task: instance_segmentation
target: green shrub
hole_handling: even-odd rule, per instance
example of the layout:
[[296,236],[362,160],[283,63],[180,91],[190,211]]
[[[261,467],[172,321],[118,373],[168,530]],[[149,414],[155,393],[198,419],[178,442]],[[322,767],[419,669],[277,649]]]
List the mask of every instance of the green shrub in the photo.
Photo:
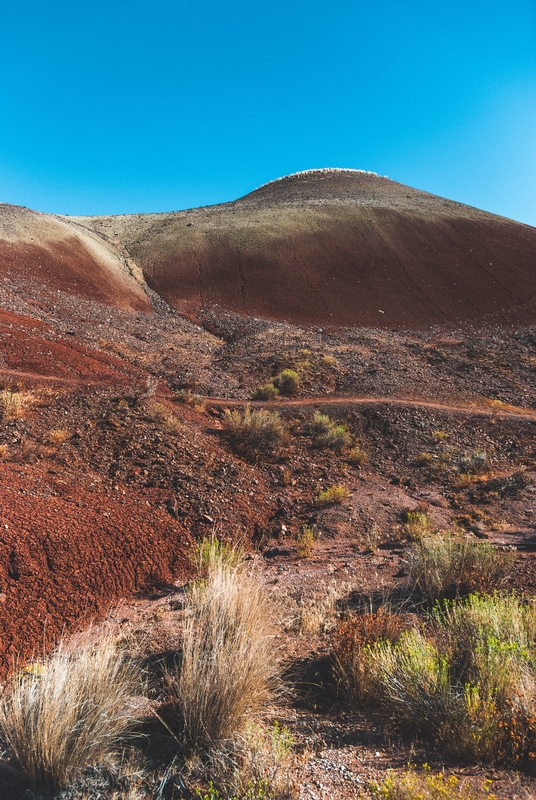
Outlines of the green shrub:
[[278,412],[272,412],[262,409],[252,409],[248,406],[243,410],[225,411],[225,423],[229,433],[232,446],[239,454],[252,455],[259,453],[276,451],[288,438],[288,431],[287,427],[280,417]]
[[310,428],[314,444],[321,449],[328,448],[332,449],[336,452],[341,452],[344,447],[349,444],[351,437],[344,425],[339,425],[327,415],[319,412],[315,412]]
[[368,457],[367,453],[362,449],[359,446],[355,446],[348,452],[347,459],[350,463],[360,466],[364,464]]
[[317,499],[318,506],[323,506],[335,504],[340,504],[351,496],[347,488],[341,485],[333,485],[320,492]]
[[260,401],[268,401],[275,400],[279,394],[279,390],[271,381],[265,384],[260,386],[253,392],[252,399]]
[[410,539],[415,541],[425,536],[430,535],[433,529],[433,523],[429,515],[421,511],[408,511],[406,514],[406,521],[401,531]]
[[314,528],[310,526],[304,525],[297,536],[297,553],[300,558],[306,558],[313,552],[316,540]]
[[492,591],[512,567],[516,558],[516,552],[499,550],[487,541],[481,541],[462,535],[456,535],[446,532],[438,532],[437,534],[415,537],[411,556],[410,581],[414,590],[418,590],[429,601],[446,598],[453,598],[476,591]]
[[300,378],[298,373],[294,370],[286,368],[277,375],[273,382],[282,395],[289,396],[295,394],[300,390]]
[[350,699],[359,701],[365,695],[382,705],[394,723],[415,736],[423,735],[450,754],[479,761],[519,764],[536,757],[536,685],[535,662],[536,612],[534,602],[522,601],[514,595],[495,594],[489,596],[473,594],[462,600],[448,601],[438,604],[430,614],[425,628],[402,633],[398,639],[381,638],[364,644],[363,636],[351,638],[345,654],[343,678],[350,681]]
[[466,782],[462,782],[454,775],[447,777],[441,772],[436,775],[431,774],[429,767],[426,763],[420,773],[411,768],[399,775],[390,769],[381,784],[372,783],[368,786],[374,798],[381,800],[497,800],[496,796],[490,792],[492,782],[486,779],[482,786],[476,788]]

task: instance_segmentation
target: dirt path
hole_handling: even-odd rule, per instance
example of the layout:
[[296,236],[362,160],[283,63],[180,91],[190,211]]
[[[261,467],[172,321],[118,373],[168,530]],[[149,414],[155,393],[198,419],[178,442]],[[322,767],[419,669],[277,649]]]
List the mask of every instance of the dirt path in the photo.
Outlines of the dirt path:
[[206,405],[216,407],[238,407],[248,405],[254,407],[275,409],[290,407],[362,406],[367,405],[384,405],[409,406],[449,412],[471,414],[476,416],[514,418],[536,420],[536,409],[523,409],[515,410],[511,409],[481,408],[475,405],[452,405],[419,399],[384,397],[364,397],[350,396],[342,397],[319,396],[313,397],[286,399],[271,401],[256,401],[206,397],[205,401]]

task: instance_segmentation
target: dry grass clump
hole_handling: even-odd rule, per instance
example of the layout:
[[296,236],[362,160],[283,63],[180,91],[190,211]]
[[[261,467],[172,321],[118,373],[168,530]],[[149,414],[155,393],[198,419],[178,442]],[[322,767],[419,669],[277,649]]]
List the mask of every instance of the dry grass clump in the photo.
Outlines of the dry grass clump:
[[428,765],[424,763],[422,772],[418,772],[411,767],[400,775],[390,769],[381,783],[370,783],[369,789],[373,797],[379,800],[497,800],[496,796],[491,792],[492,781],[488,780],[484,781],[481,787],[476,787],[466,782],[461,782],[455,775],[447,776],[442,772],[435,775],[432,774]]
[[351,437],[345,426],[338,424],[327,415],[316,411],[310,425],[310,429],[314,445],[321,449],[329,448],[338,453],[351,442]]
[[34,401],[35,397],[33,392],[27,391],[15,391],[5,388],[0,391],[0,418],[5,419],[13,419],[22,417],[25,411]]
[[187,596],[182,658],[180,673],[174,684],[176,699],[183,720],[186,737],[194,751],[209,750],[222,741],[231,739],[243,730],[250,716],[272,697],[276,685],[277,661],[270,621],[269,604],[258,578],[247,574],[244,565],[231,566],[226,559],[213,555],[206,579],[193,585]]
[[288,368],[283,370],[274,378],[273,383],[282,395],[287,396],[296,394],[300,388],[300,376],[295,370]]
[[316,541],[316,536],[314,528],[312,526],[304,525],[297,536],[297,553],[300,558],[305,558],[312,554]]
[[447,601],[437,605],[421,628],[401,632],[397,639],[388,631],[372,642],[363,635],[341,636],[335,653],[341,681],[353,701],[358,702],[364,698],[378,703],[388,712],[392,723],[414,736],[424,736],[447,752],[477,761],[517,764],[536,758],[536,689],[535,656],[536,615],[534,603],[528,603],[514,596],[495,593],[490,596],[472,594],[463,600]]
[[67,439],[69,435],[68,431],[64,429],[52,429],[48,431],[46,436],[46,440],[48,444],[54,447],[60,447]]
[[119,652],[115,638],[107,634],[100,641],[68,647],[61,643],[52,657],[37,669],[21,671],[4,691],[0,703],[0,729],[15,757],[18,768],[32,785],[57,789],[68,787],[89,767],[110,766],[124,739],[136,722],[135,708],[128,700],[141,692],[141,677],[139,669]]
[[344,589],[338,588],[334,586],[330,586],[327,590],[320,594],[299,603],[297,618],[299,632],[304,635],[314,635],[329,629],[333,626],[337,616],[337,605],[344,593]]
[[487,541],[481,541],[465,535],[457,535],[447,532],[439,532],[433,535],[426,535],[416,539],[413,545],[410,563],[410,580],[413,590],[420,592],[425,599],[429,601],[460,596],[476,591],[488,592],[497,587],[505,576],[511,569],[516,559],[515,551],[499,550]]
[[240,547],[222,541],[213,536],[201,539],[197,543],[190,556],[190,560],[196,570],[199,577],[204,578],[211,574],[215,570],[222,568],[232,570],[242,565],[246,558],[245,552]]
[[243,411],[237,409],[232,411],[226,410],[225,415],[225,424],[229,433],[232,446],[239,453],[245,455],[255,455],[259,453],[277,451],[288,439],[288,430],[286,425],[280,417],[279,412],[272,412],[262,409],[252,409],[247,405]]
[[177,431],[181,429],[182,425],[180,421],[164,403],[158,402],[153,402],[148,407],[148,413],[149,417],[163,424],[166,429],[173,431]]
[[183,389],[178,391],[174,394],[173,399],[176,402],[181,403],[190,407],[197,411],[204,412],[206,407],[205,398],[201,395],[194,393],[187,389]]
[[408,538],[413,541],[416,541],[425,536],[429,536],[433,530],[433,522],[429,515],[422,511],[409,511],[405,513],[406,520],[402,528],[402,533]]
[[320,492],[317,499],[317,503],[320,507],[329,505],[340,504],[347,500],[351,495],[347,488],[341,485],[333,485]]

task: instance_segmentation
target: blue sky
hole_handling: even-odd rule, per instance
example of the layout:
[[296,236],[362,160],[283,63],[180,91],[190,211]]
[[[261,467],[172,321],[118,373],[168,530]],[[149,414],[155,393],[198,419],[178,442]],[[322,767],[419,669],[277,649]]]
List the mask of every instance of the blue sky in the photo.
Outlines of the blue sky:
[[100,214],[172,210],[233,200],[271,179],[303,169],[334,166],[371,170],[413,186],[536,225],[536,3],[532,0],[362,0],[181,1],[93,0],[89,4],[70,0],[4,2],[0,10],[0,200],[55,213]]

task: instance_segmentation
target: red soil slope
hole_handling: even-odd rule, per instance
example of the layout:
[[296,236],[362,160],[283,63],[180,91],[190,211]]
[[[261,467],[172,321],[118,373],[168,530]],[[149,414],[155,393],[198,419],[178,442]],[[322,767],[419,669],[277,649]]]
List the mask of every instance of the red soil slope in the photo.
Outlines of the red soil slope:
[[151,307],[146,294],[133,277],[116,251],[99,237],[75,224],[52,215],[42,214],[20,207],[0,204],[0,279],[6,277],[23,285],[37,282],[45,287],[117,307],[150,312]]
[[77,342],[75,338],[61,333],[37,320],[0,309],[0,379],[13,380],[22,379],[24,383],[41,382],[45,379],[54,382],[113,384],[139,382],[143,382],[146,377],[142,371],[114,356],[92,350]]
[[112,495],[87,488],[63,478],[56,480],[35,467],[0,464],[0,676],[5,677],[16,661],[38,656],[64,633],[102,614],[114,600],[130,596],[139,589],[172,582],[185,570],[190,539],[178,522],[165,512],[149,504],[134,492]]
[[419,191],[369,173],[321,170],[290,176],[267,185],[233,203],[169,214],[86,219],[97,231],[122,242],[142,269],[150,286],[180,312],[195,315],[200,309],[218,307],[243,314],[307,324],[415,329],[462,323],[530,323],[536,320],[536,229],[531,227]]

